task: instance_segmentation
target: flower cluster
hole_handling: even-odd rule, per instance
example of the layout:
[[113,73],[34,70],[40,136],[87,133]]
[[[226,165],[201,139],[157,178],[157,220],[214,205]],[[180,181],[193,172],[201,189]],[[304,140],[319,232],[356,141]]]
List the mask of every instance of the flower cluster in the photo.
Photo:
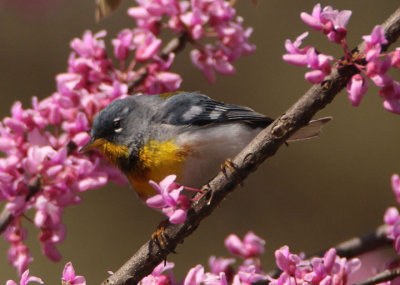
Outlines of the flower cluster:
[[[248,285],[260,282],[268,282],[272,285],[284,284],[295,285],[295,284],[330,285],[334,284],[339,285],[347,284],[348,279],[351,274],[358,270],[361,265],[360,259],[356,258],[349,260],[337,256],[335,248],[328,250],[322,258],[316,257],[307,260],[303,257],[295,254],[290,253],[288,246],[284,246],[275,252],[276,264],[282,272],[279,277],[274,278],[265,273],[261,267],[261,262],[260,257],[264,250],[265,241],[252,232],[248,232],[242,240],[237,236],[233,234],[229,235],[225,240],[225,245],[228,251],[237,257],[241,258],[241,262],[236,268],[232,265],[236,262],[236,258],[230,258],[210,256],[209,261],[209,272],[206,272],[205,267],[199,264],[189,270],[183,281],[177,282],[172,271],[174,267],[174,263],[168,262],[163,262],[154,268],[151,274],[143,278],[138,284],[144,285],[165,284],[176,285],[174,284],[195,285],[205,284],[212,285]],[[77,276],[71,263],[70,262],[65,265],[62,276],[63,285],[85,285],[87,280],[82,276]],[[40,278],[32,276],[28,277],[29,271],[25,271],[22,276],[20,285],[25,285],[31,281],[42,283]],[[18,285],[14,281],[9,280],[7,285]]]
[[306,66],[314,70],[305,73],[305,79],[314,84],[322,82],[325,76],[331,74],[331,62],[334,57],[320,53],[318,54],[315,48],[308,46],[300,48],[302,42],[308,35],[307,31],[301,35],[293,42],[286,40],[285,47],[288,53],[283,55],[283,59],[287,62],[295,65],[302,66]]
[[[221,0],[195,0],[191,1],[165,0],[137,0],[139,6],[128,9],[128,14],[136,20],[139,28],[132,31],[125,30],[123,36],[126,40],[124,46],[121,50],[121,57],[125,59],[125,50],[135,48],[131,41],[127,38],[136,37],[139,32],[139,41],[143,47],[144,58],[152,57],[160,47],[161,41],[155,37],[160,33],[160,27],[164,26],[171,30],[177,34],[184,34],[189,37],[196,48],[191,51],[191,59],[195,66],[202,70],[208,81],[214,83],[216,79],[215,71],[224,74],[233,74],[235,69],[232,63],[240,57],[255,51],[255,46],[249,43],[249,38],[252,32],[251,28],[242,28],[243,18],[236,16],[236,11],[229,1]],[[204,45],[199,41],[203,38],[210,39],[216,42]],[[161,20],[165,19],[164,24]]]
[[[384,222],[388,225],[388,229],[386,233],[387,237],[394,240],[393,245],[396,251],[400,256],[400,215],[398,210],[394,207],[389,207],[386,211],[384,217]],[[391,178],[392,189],[396,197],[397,202],[400,203],[400,178],[398,174],[393,174]]]
[[[75,275],[75,271],[73,267],[71,262],[68,262],[65,266],[62,275],[62,284],[65,285],[86,285],[86,281],[84,277]],[[19,285],[26,285],[31,282],[36,282],[42,284],[43,284],[43,282],[40,278],[33,276],[29,276],[29,270],[27,270],[22,274]],[[6,281],[6,285],[18,285],[15,281],[11,280]]]
[[[270,282],[270,284],[312,284],[317,285],[346,284],[349,276],[356,271],[361,265],[360,259],[355,258],[348,261],[344,258],[337,257],[335,249],[329,249],[321,259],[317,257],[307,260],[298,255],[290,253],[289,249],[286,245],[275,252],[276,262],[279,268],[283,271],[277,279],[273,278],[264,273],[261,267],[260,255],[264,252],[264,247],[265,241],[250,231],[245,236],[243,240],[233,234],[227,237],[225,241],[225,245],[230,253],[243,259],[242,262],[236,269],[232,266],[236,262],[234,258],[218,258],[214,256],[210,257],[209,262],[209,272],[205,272],[204,266],[198,265],[189,270],[183,282],[176,282],[171,270],[174,266],[174,263],[161,264],[156,267],[150,275],[142,279],[140,285],[161,284],[189,284],[193,285],[202,284],[222,285],[231,284],[236,285],[253,284],[259,282]],[[168,274],[161,274],[166,270]]]
[[352,12],[348,10],[341,10],[343,11],[334,10],[331,6],[327,6],[322,9],[320,4],[317,4],[313,9],[312,14],[310,15],[304,12],[301,13],[301,19],[309,26],[313,29],[321,32],[325,34],[331,42],[337,43],[341,44],[347,35],[347,31],[346,26],[351,16]]
[[[34,97],[30,108],[23,108],[21,102],[16,102],[11,109],[11,115],[0,122],[0,149],[5,155],[0,158],[0,201],[6,201],[6,208],[14,218],[3,235],[11,245],[8,255],[10,263],[22,274],[33,259],[24,243],[27,234],[21,222],[25,212],[30,209],[35,209],[33,222],[40,231],[39,239],[45,255],[53,261],[58,261],[62,257],[55,246],[64,240],[66,229],[62,222],[62,217],[65,207],[80,203],[79,193],[101,187],[111,181],[126,184],[126,178],[117,170],[104,161],[102,155],[95,151],[84,155],[78,151],[89,139],[88,132],[96,114],[113,100],[138,92],[150,94],[175,91],[179,88],[182,80],[180,75],[169,71],[174,61],[176,49],[161,50],[162,40],[157,37],[163,27],[173,30],[181,39],[188,36],[201,54],[210,49],[201,46],[198,40],[205,37],[214,38],[216,42],[207,62],[199,59],[195,62],[196,66],[203,64],[222,72],[224,68],[233,70],[231,63],[240,56],[254,50],[254,46],[247,42],[252,29],[243,29],[241,17],[235,17],[236,13],[229,2],[202,0],[193,1],[157,0],[138,0],[139,7],[130,8],[128,14],[136,20],[137,28],[122,30],[112,42],[115,57],[119,63],[119,67],[114,64],[112,58],[107,55],[105,41],[106,31],[101,31],[94,34],[87,30],[81,38],[76,38],[71,41],[72,52],[68,61],[68,71],[56,76],[57,91],[43,100]],[[183,198],[177,198],[180,191],[153,184],[165,200],[165,205],[158,204],[170,218],[171,222],[181,222],[185,218],[189,202]],[[162,25],[161,19],[169,18],[167,25]]]
[[43,284],[43,282],[40,278],[33,276],[29,276],[29,270],[26,270],[21,276],[20,282],[19,284],[12,280],[8,280],[6,283],[6,285],[26,285],[31,282],[36,282],[42,284]]
[[[143,285],[166,284],[174,285],[181,284],[192,285],[209,284],[222,285],[230,283],[236,285],[252,284],[259,281],[266,281],[270,278],[265,274],[261,268],[260,256],[264,251],[264,247],[265,241],[250,231],[245,236],[242,242],[238,236],[232,234],[226,238],[225,243],[226,248],[233,254],[243,259],[242,264],[235,270],[232,265],[237,261],[233,258],[227,258],[211,256],[209,260],[209,264],[210,272],[205,272],[204,266],[198,265],[190,269],[182,282],[177,282],[173,274],[172,269],[175,263],[167,262],[163,262],[154,268],[151,274],[143,278],[139,284]],[[86,285],[85,277],[76,275],[72,265],[70,262],[65,265],[62,276],[62,284],[69,285]],[[26,285],[30,282],[34,282],[43,283],[40,278],[33,276],[29,276],[29,269],[22,274],[20,285]],[[18,285],[15,281],[9,280],[6,285]],[[170,180],[173,180],[171,176]]]
[[[283,55],[284,60],[289,63],[300,66],[306,66],[313,70],[305,73],[305,79],[314,84],[322,82],[326,75],[331,74],[331,66],[334,59],[333,57],[319,52],[313,46],[308,46],[300,48],[303,40],[308,36],[308,32],[301,34],[294,43],[286,39],[285,46],[288,53]],[[332,9],[332,7],[328,6],[322,9],[320,4],[316,4],[311,15],[305,13],[301,13],[301,17],[304,22],[313,29],[321,32],[327,35],[328,39],[332,42],[347,46],[345,41],[347,33],[346,25],[352,13],[351,11],[347,10],[340,11]]]
[[85,191],[103,186],[109,181],[124,183],[125,179],[118,171],[106,164],[98,153],[93,153],[89,156],[83,154],[78,151],[89,139],[88,131],[96,113],[116,98],[126,95],[127,86],[112,77],[113,68],[111,62],[106,56],[105,45],[102,37],[106,34],[102,32],[94,35],[90,32],[85,32],[83,39],[76,39],[71,42],[73,52],[70,57],[68,72],[56,76],[57,91],[41,101],[33,97],[31,108],[24,109],[19,101],[11,108],[11,116],[4,119],[0,125],[0,150],[7,155],[0,159],[0,199],[8,201],[6,207],[13,216],[13,221],[5,233],[5,237],[11,245],[8,255],[10,261],[20,274],[25,271],[32,258],[27,247],[23,244],[26,234],[20,223],[24,212],[32,208],[36,210],[33,222],[40,230],[39,238],[45,255],[53,261],[58,261],[61,257],[55,246],[65,239],[65,228],[62,222],[62,215],[65,207],[79,203],[81,200],[78,194]]
[[174,224],[182,223],[186,220],[187,212],[190,207],[190,203],[189,199],[185,195],[180,195],[184,187],[174,182],[176,178],[176,175],[169,175],[158,184],[156,182],[152,181],[149,182],[152,187],[159,193],[146,200],[147,205],[153,208],[160,209],[168,217],[170,222]]
[[[250,232],[245,235],[243,241],[233,234],[227,237],[224,244],[231,253],[243,259],[242,264],[235,270],[232,265],[237,261],[233,258],[227,258],[211,256],[209,260],[209,267],[210,271],[206,272],[204,266],[198,265],[190,269],[182,282],[176,282],[171,270],[175,265],[172,263],[162,263],[155,268],[151,274],[144,278],[139,284],[143,285],[164,284],[185,284],[189,285],[212,284],[218,285],[231,284],[237,285],[244,284],[252,284],[261,281],[267,281],[268,277],[261,268],[260,256],[264,251],[264,240]],[[168,274],[161,274],[166,271]]]
[[295,65],[306,66],[313,69],[305,74],[305,79],[315,84],[322,82],[326,75],[330,75],[332,65],[335,61],[339,63],[339,67],[346,65],[354,65],[362,74],[356,74],[352,77],[347,86],[348,97],[353,106],[358,106],[361,102],[363,95],[367,92],[369,85],[367,78],[369,78],[376,86],[380,88],[379,95],[384,99],[383,106],[388,111],[400,114],[400,83],[394,80],[387,73],[391,67],[400,68],[400,47],[394,51],[386,54],[381,54],[382,46],[388,42],[385,38],[383,27],[379,26],[374,27],[370,35],[363,36],[365,47],[363,52],[356,56],[353,56],[346,44],[347,31],[346,26],[351,16],[351,11],[345,10],[342,11],[334,10],[329,6],[322,9],[319,3],[314,8],[311,15],[306,13],[301,13],[301,19],[310,27],[327,35],[328,39],[332,42],[337,43],[342,45],[345,56],[343,61],[336,60],[331,56],[316,51],[315,47],[309,46],[300,48],[303,40],[307,37],[308,33],[303,33],[293,42],[286,40],[285,47],[288,53],[282,56],[285,61]]
[[290,253],[289,248],[285,246],[275,252],[276,262],[279,268],[283,271],[280,276],[276,279],[271,278],[271,285],[284,284],[319,284],[323,285],[338,284],[346,284],[349,276],[359,269],[361,265],[360,259],[356,258],[349,260],[345,258],[341,258],[336,254],[336,250],[332,248],[326,252],[322,258],[316,257],[306,260],[301,256]]

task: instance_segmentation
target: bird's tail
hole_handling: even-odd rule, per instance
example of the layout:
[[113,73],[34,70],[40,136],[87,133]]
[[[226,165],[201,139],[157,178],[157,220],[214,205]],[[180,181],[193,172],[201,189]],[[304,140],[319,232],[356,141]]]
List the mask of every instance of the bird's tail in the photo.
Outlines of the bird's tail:
[[325,118],[315,119],[317,120],[312,120],[305,126],[300,129],[291,136],[287,141],[288,142],[298,141],[312,138],[316,137],[320,134],[322,130],[322,126],[327,123],[333,119],[332,117],[323,117]]

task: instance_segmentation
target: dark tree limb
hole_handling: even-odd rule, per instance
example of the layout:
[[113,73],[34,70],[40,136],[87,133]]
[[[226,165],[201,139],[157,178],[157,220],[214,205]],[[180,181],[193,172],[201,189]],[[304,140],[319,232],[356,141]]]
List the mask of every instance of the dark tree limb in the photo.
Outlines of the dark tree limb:
[[397,269],[387,270],[386,270],[376,275],[361,282],[353,284],[356,285],[371,285],[388,281],[390,281],[400,276],[400,268],[395,268]]
[[[338,93],[342,90],[353,75],[359,72],[354,66],[345,66],[339,69],[334,69],[331,75],[327,77],[325,81],[318,85],[313,86],[291,107],[287,111],[264,130],[232,160],[236,170],[226,169],[225,173],[221,172],[204,188],[213,191],[211,201],[204,197],[194,203],[188,214],[187,220],[182,224],[174,225],[169,223],[165,228],[166,239],[165,247],[161,248],[154,240],[149,240],[119,269],[101,284],[106,285],[136,284],[144,277],[151,273],[154,267],[163,261],[176,247],[180,243],[196,229],[202,220],[210,214],[235,187],[239,184],[267,158],[274,155],[281,145],[295,132],[309,122],[311,118],[333,100]],[[400,9],[397,9],[383,25],[388,44],[383,48],[387,49],[400,35]],[[363,44],[360,44],[353,52],[363,51]]]
[[363,253],[374,250],[381,247],[386,246],[390,246],[393,244],[393,240],[388,239],[386,236],[387,229],[387,225],[382,225],[374,232],[370,233],[357,237],[350,239],[335,246],[338,255],[342,257],[351,258],[355,257]]

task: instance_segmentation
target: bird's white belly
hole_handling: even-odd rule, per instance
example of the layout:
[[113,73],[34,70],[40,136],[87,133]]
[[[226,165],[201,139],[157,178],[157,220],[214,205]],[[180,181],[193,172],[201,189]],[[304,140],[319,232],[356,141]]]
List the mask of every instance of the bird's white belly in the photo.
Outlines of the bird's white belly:
[[193,131],[188,131],[178,136],[177,141],[178,145],[189,145],[191,150],[190,154],[185,161],[181,178],[179,182],[183,185],[196,188],[200,188],[216,175],[219,170],[222,163],[228,158],[232,158],[252,140],[261,130],[261,128],[253,129],[243,124],[227,124],[217,126],[207,127]]

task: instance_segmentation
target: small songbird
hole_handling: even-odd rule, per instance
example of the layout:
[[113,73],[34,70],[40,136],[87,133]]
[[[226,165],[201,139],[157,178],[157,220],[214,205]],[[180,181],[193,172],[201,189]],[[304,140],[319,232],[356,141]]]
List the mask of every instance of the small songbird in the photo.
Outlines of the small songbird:
[[[183,92],[148,96],[144,95],[131,96],[114,101],[101,111],[94,120],[91,132],[91,140],[81,149],[85,151],[96,148],[105,155],[108,160],[126,174],[136,192],[143,200],[155,194],[155,190],[147,182],[151,180],[158,182],[171,174],[177,174],[177,182],[188,187],[198,188],[207,183],[217,172],[221,164],[228,158],[232,158],[263,129],[269,125],[273,120],[247,107],[219,102],[199,93]],[[318,120],[314,120],[294,134],[288,141],[305,139],[318,136],[322,126],[332,118],[323,118]]]

